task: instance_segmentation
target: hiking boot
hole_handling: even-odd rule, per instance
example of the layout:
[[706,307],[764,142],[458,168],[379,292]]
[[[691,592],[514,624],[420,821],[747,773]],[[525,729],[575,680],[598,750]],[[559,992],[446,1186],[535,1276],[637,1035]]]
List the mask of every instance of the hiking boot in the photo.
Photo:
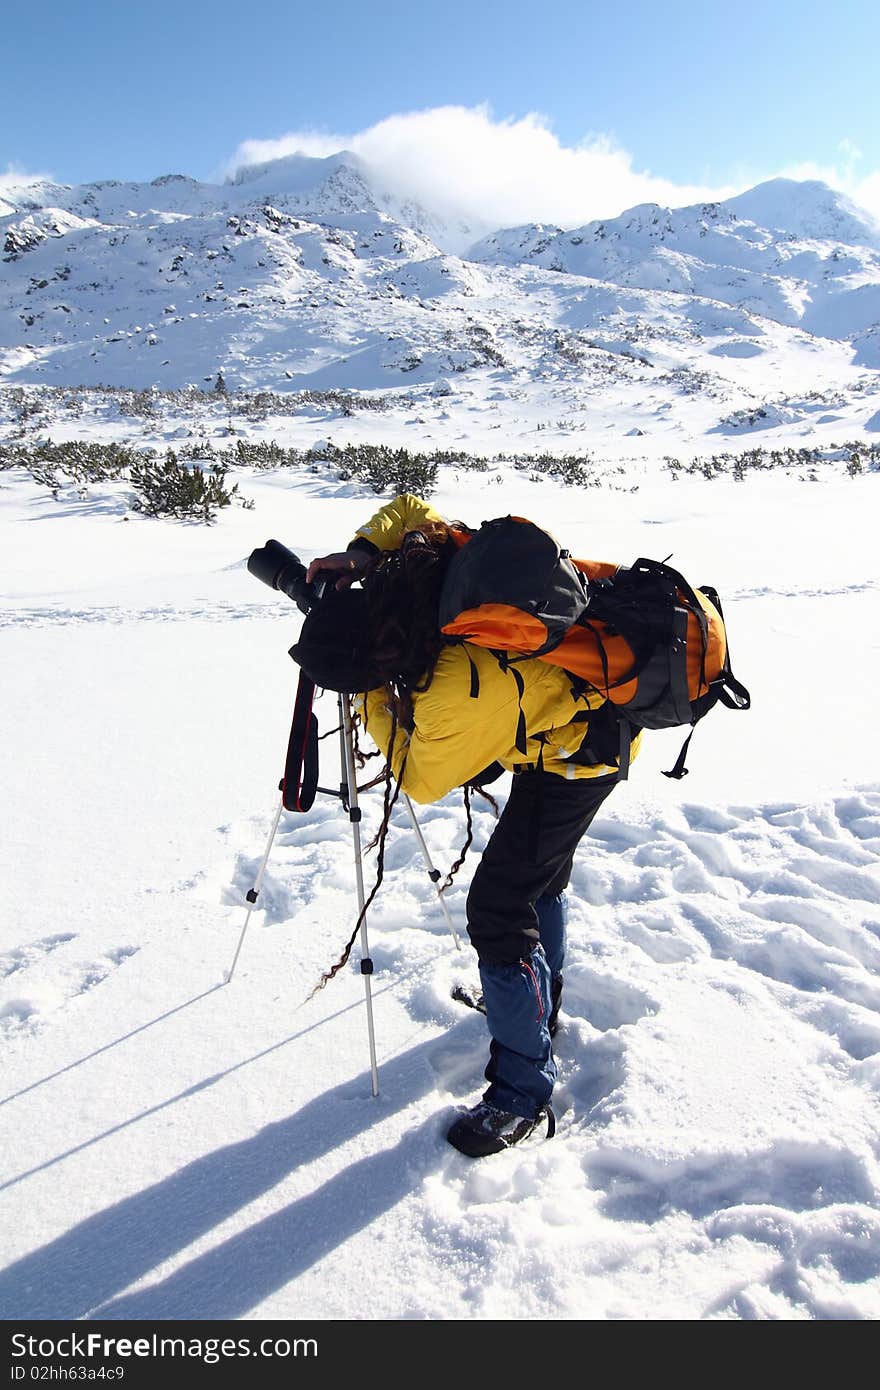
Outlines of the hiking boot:
[[547,1139],[555,1134],[555,1117],[549,1105],[542,1108],[534,1118],[530,1119],[498,1108],[482,1099],[479,1103],[460,1114],[447,1133],[448,1142],[460,1152],[470,1157],[479,1157],[502,1151],[519,1143],[528,1138],[543,1120],[547,1120]]

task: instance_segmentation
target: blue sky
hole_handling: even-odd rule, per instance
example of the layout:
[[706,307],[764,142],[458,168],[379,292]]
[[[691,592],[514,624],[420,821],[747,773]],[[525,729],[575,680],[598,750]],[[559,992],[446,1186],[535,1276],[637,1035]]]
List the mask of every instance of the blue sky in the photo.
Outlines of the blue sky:
[[67,183],[108,177],[141,180],[171,171],[215,179],[245,141],[274,141],[292,132],[364,133],[389,117],[450,107],[482,108],[483,119],[503,127],[537,113],[562,150],[603,139],[626,156],[630,171],[686,186],[741,187],[776,172],[836,170],[853,191],[880,172],[876,63],[880,45],[880,7],[875,0],[792,0],[686,3],[681,0],[630,0],[626,5],[584,0],[417,3],[338,0],[332,7],[267,0],[135,4],[126,0],[46,1],[7,9],[3,22],[3,82],[0,91],[0,168],[49,173]]

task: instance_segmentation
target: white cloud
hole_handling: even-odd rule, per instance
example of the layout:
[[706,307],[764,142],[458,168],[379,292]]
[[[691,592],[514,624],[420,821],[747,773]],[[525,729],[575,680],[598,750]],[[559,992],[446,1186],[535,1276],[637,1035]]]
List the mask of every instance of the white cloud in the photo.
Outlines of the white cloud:
[[289,155],[299,153],[314,157],[325,157],[352,146],[347,142],[353,137],[304,130],[268,140],[246,140],[239,147],[225,169],[229,175],[242,166],[262,163]]
[[848,136],[838,142],[838,148],[846,159],[849,161],[859,160],[862,156],[862,151]]
[[880,221],[880,169],[858,180],[854,189],[850,195],[857,204],[869,211]]
[[44,173],[28,173],[9,163],[4,171],[0,171],[0,193],[5,189],[26,187],[33,184],[46,181],[52,181],[51,176]]
[[846,141],[840,144],[846,159],[845,165],[825,165],[810,161],[805,161],[785,167],[780,173],[785,177],[801,180],[820,180],[836,190],[845,194],[859,207],[867,211],[880,221],[880,170],[863,174],[858,172],[856,165],[861,153]]
[[561,143],[544,118],[535,112],[518,119],[495,120],[487,107],[449,106],[391,116],[359,133],[333,134],[310,131],[292,132],[275,140],[245,140],[230,162],[229,170],[295,153],[322,157],[346,148],[362,156],[389,192],[414,198],[446,215],[496,226],[536,221],[573,225],[595,218],[613,216],[642,201],[681,204],[726,196],[735,189],[681,184],[633,168],[632,157],[602,135],[592,136],[574,148]]
[[229,163],[229,170],[299,152],[319,158],[347,149],[363,157],[382,186],[395,195],[414,198],[448,218],[494,227],[536,221],[571,227],[593,219],[614,216],[639,203],[654,202],[673,207],[729,197],[771,177],[820,178],[880,217],[880,171],[860,175],[856,169],[861,153],[850,140],[840,141],[841,164],[830,167],[809,164],[744,173],[724,184],[685,184],[636,168],[633,156],[604,135],[591,135],[574,147],[562,143],[542,115],[533,112],[521,118],[495,119],[488,107],[447,106],[393,115],[362,131],[336,134],[311,130],[296,131],[272,140],[245,140]]
[[[21,190],[31,185],[43,182],[53,182],[50,175],[39,173],[28,173],[17,168],[13,165],[7,165],[6,170],[0,172],[0,199],[11,190]],[[14,204],[3,203],[3,210],[0,215],[7,215]]]

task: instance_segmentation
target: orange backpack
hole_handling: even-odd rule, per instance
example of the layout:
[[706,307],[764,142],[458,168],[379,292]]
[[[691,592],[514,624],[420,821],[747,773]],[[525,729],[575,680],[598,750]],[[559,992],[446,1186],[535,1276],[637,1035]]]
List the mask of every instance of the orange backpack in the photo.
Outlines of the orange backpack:
[[[440,627],[445,636],[492,649],[511,671],[520,660],[536,658],[566,669],[581,692],[605,696],[600,715],[590,714],[590,726],[604,731],[604,750],[593,760],[618,766],[621,779],[627,777],[632,735],[640,729],[693,726],[719,701],[733,710],[750,708],[750,694],[731,672],[726,630],[718,594],[707,585],[697,589],[666,563],[641,558],[628,568],[574,559],[549,534],[525,519],[510,516],[487,522],[452,556],[440,599]],[[678,779],[684,776],[689,735],[674,767],[666,775]],[[608,750],[609,722],[613,727],[615,749]]]

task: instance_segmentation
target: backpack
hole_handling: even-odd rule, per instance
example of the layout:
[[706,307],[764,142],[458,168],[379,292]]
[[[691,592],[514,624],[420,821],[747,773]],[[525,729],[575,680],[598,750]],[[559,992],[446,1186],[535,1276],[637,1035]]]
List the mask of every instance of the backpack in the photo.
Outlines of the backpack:
[[523,518],[509,516],[485,522],[451,558],[440,596],[439,625],[446,637],[492,649],[504,666],[515,673],[515,662],[536,658],[561,667],[572,677],[576,693],[603,695],[602,707],[583,716],[589,725],[584,745],[570,761],[618,766],[620,779],[627,778],[632,737],[638,730],[690,725],[691,729],[674,767],[665,775],[678,780],[688,774],[684,763],[695,724],[719,701],[732,710],[750,708],[750,692],[732,675],[726,629],[717,592],[707,585],[697,589],[667,563],[641,558],[627,567],[573,559],[548,533]]

